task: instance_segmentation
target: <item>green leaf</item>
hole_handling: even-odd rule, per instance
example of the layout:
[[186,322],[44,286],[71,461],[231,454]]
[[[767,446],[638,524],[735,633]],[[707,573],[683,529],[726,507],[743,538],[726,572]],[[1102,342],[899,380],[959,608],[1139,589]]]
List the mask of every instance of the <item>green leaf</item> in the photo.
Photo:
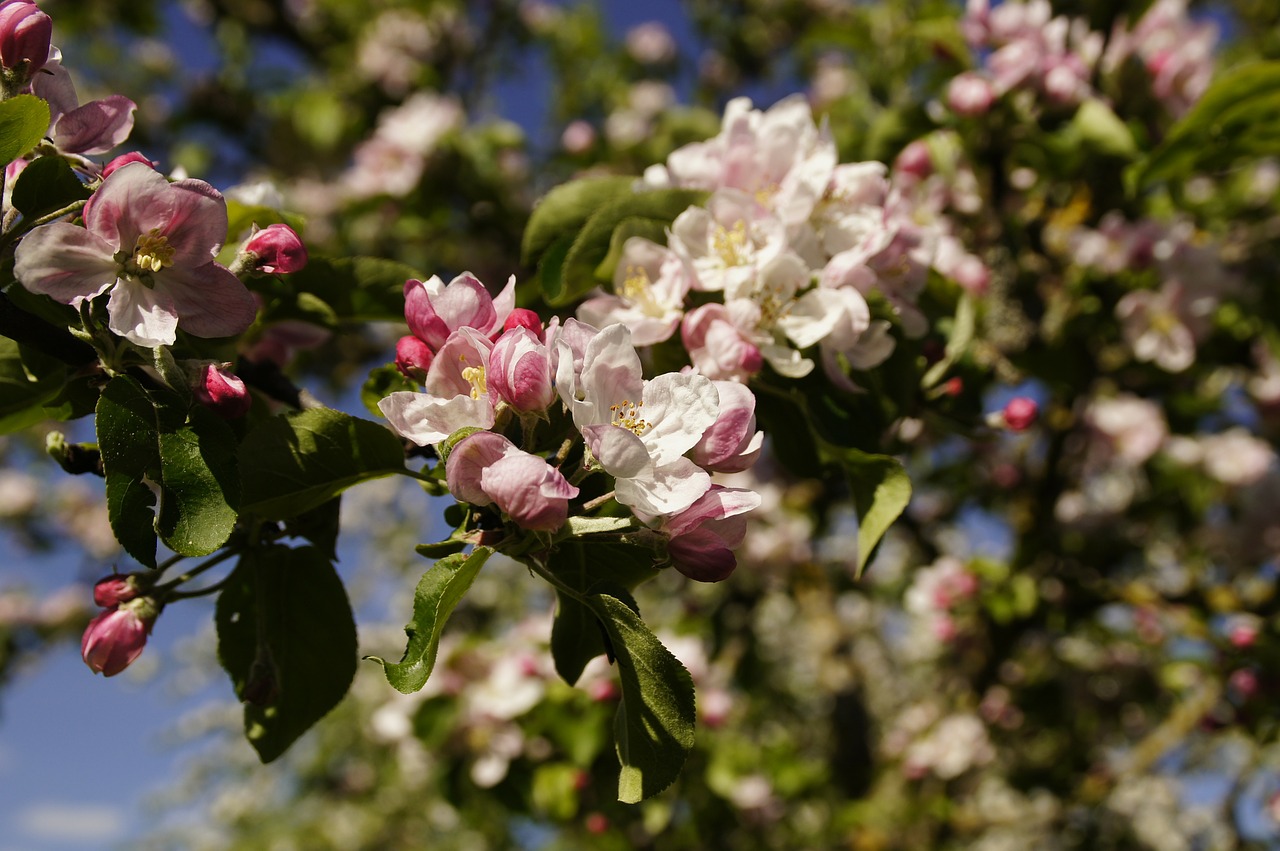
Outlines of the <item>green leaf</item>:
[[44,156],[36,159],[27,166],[18,177],[13,188],[13,205],[29,220],[34,219],[61,209],[77,201],[87,199],[92,193],[80,180],[62,156]]
[[444,625],[473,582],[480,569],[493,550],[478,546],[470,555],[459,553],[439,560],[424,574],[415,591],[413,618],[405,627],[409,642],[399,663],[389,663],[378,657],[365,657],[381,664],[389,683],[400,692],[408,694],[421,690],[433,670]]
[[576,237],[565,258],[559,281],[550,281],[551,288],[546,291],[547,303],[553,306],[562,306],[571,303],[602,282],[597,276],[597,270],[608,255],[614,231],[624,220],[639,218],[668,224],[687,208],[704,200],[707,193],[695,190],[675,189],[663,189],[646,191],[620,197],[603,205],[592,214]]
[[285,298],[270,307],[266,320],[315,317],[316,305],[299,296],[309,294],[326,304],[341,321],[363,322],[383,320],[400,321],[404,319],[404,303],[403,290],[406,280],[418,278],[419,274],[412,268],[394,261],[367,257],[335,259],[312,257],[303,269],[289,276],[289,283],[296,295],[293,300]]
[[30,151],[42,140],[50,125],[50,112],[46,101],[29,94],[23,94],[0,102],[0,164],[6,165]]
[[688,671],[660,642],[625,602],[607,594],[592,594],[585,601],[602,621],[613,646],[621,682],[622,698],[615,721],[616,748],[621,765],[618,792],[619,800],[625,803],[637,803],[662,791],[676,779],[693,746],[696,715],[693,683]]
[[[105,473],[109,521],[118,540],[135,559],[154,568],[157,535],[175,553],[191,556],[207,555],[223,545],[234,527],[239,496],[235,454],[236,438],[228,425],[203,408],[192,408],[188,425],[186,408],[181,401],[161,393],[158,401],[130,376],[116,376],[104,389],[96,409],[97,436]],[[160,516],[155,517],[153,485],[160,493]]]
[[1074,116],[1070,125],[1082,143],[1101,154],[1131,159],[1137,155],[1138,151],[1133,135],[1129,128],[1106,103],[1097,98],[1089,98],[1082,103]]
[[246,553],[228,579],[215,607],[219,658],[244,704],[245,734],[264,764],[273,760],[341,701],[353,679],[357,662],[357,639],[354,618],[341,580],[327,557],[315,548],[274,546]]
[[420,391],[419,386],[402,374],[396,366],[390,364],[373,368],[361,389],[361,400],[367,410],[374,416],[381,417],[382,413],[378,407],[378,402],[395,391]]
[[910,500],[912,489],[909,477],[901,462],[891,456],[865,453],[853,448],[837,447],[827,444],[823,448],[826,453],[843,466],[849,478],[859,522],[858,545],[856,568],[859,577],[876,546],[885,532],[905,509]]
[[575,180],[552,189],[534,208],[524,232],[522,243],[522,258],[525,265],[534,265],[553,244],[564,236],[580,229],[596,210],[613,199],[631,193],[637,178],[625,176],[608,176]]
[[1197,172],[1223,168],[1242,158],[1280,155],[1280,61],[1267,61],[1235,67],[1219,76],[1186,116],[1173,126],[1159,147],[1128,170],[1125,177],[1129,190],[1135,191],[1162,180],[1186,178]]
[[187,556],[202,556],[214,552],[226,542],[235,526],[240,495],[240,486],[236,462],[236,438],[230,426],[207,409],[197,406],[190,410],[190,426],[158,435],[163,495],[157,526],[162,540],[175,553]]
[[243,512],[270,519],[286,519],[320,506],[352,485],[404,471],[404,453],[400,440],[384,426],[327,408],[316,408],[272,418],[249,433],[240,447],[240,468],[242,472]]
[[973,299],[964,295],[958,302],[955,316],[944,352],[944,356],[929,369],[921,379],[921,389],[929,389],[940,381],[965,352],[972,341],[976,327],[975,316],[976,312]]
[[670,222],[658,219],[640,218],[630,218],[622,220],[611,234],[608,253],[595,270],[596,277],[603,281],[612,281],[617,264],[621,259],[627,240],[633,237],[643,238],[660,245],[666,245],[665,233]]
[[26,350],[10,338],[0,336],[0,434],[8,434],[30,426],[49,416],[44,406],[55,400],[63,388],[68,370],[65,364],[30,350]]

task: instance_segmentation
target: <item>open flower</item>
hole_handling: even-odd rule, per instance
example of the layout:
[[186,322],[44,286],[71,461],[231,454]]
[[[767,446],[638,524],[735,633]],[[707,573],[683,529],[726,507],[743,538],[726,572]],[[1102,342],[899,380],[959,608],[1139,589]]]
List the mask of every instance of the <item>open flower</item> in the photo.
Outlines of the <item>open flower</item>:
[[684,299],[691,285],[691,280],[683,262],[670,249],[640,237],[626,239],[614,276],[614,293],[598,296],[588,300],[579,307],[578,314],[583,320],[598,327],[622,322],[632,329],[633,344],[640,346],[652,345],[666,340],[673,334],[682,317]]
[[683,455],[700,441],[705,431],[716,421],[719,407],[717,390],[711,380],[702,375],[667,373],[646,381],[627,326],[613,324],[596,335],[586,346],[580,375],[574,375],[573,358],[565,343],[558,362],[557,387],[594,457],[615,480],[616,500],[651,515],[668,515],[684,510],[711,487],[708,474]]
[[174,344],[178,327],[198,337],[223,337],[239,334],[255,320],[257,305],[251,294],[233,274],[214,261],[227,232],[227,212],[222,196],[204,181],[185,180],[170,184],[164,177],[141,163],[132,163],[114,171],[84,208],[84,228],[57,221],[27,233],[16,250],[15,275],[25,288],[73,306],[111,290],[107,307],[110,330],[143,347]]
[[436,354],[427,370],[424,384],[426,392],[398,391],[382,399],[378,407],[396,431],[421,446],[438,443],[460,428],[468,427],[489,428],[494,424],[497,398],[489,393],[488,373],[492,343],[473,327],[463,327],[453,333]]
[[492,297],[482,283],[469,272],[464,272],[445,285],[438,276],[432,276],[428,281],[408,280],[404,287],[406,319],[413,334],[428,344],[433,350],[438,351],[453,332],[462,327],[474,328],[491,339],[503,330],[505,321],[513,309],[515,277],[511,276],[503,290],[496,299]]

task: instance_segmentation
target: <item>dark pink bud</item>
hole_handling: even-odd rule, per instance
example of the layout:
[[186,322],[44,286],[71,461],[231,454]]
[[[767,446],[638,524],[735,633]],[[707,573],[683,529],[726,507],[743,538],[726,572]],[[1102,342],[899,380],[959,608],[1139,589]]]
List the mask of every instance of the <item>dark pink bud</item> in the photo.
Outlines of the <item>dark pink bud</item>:
[[900,153],[894,163],[894,168],[896,172],[920,179],[927,177],[933,170],[932,157],[927,144],[919,139],[907,145]]
[[0,7],[0,63],[6,69],[14,69],[25,66],[28,77],[44,66],[49,56],[52,27],[52,19],[32,2],[17,0]]
[[95,584],[93,593],[95,605],[105,608],[110,608],[133,599],[139,595],[139,590],[133,579],[132,575],[113,574],[100,580]]
[[82,657],[87,665],[96,673],[101,673],[105,676],[113,676],[121,672],[136,660],[144,648],[149,634],[160,609],[153,600],[144,597],[132,600],[101,613],[90,622],[82,638]]
[[243,380],[215,364],[208,364],[202,371],[194,392],[197,400],[224,419],[234,419],[242,416],[248,412],[252,405],[252,399]]
[[434,354],[427,344],[415,336],[409,335],[398,339],[396,346],[396,365],[400,372],[408,378],[419,383],[425,383],[427,372],[434,358]]
[[113,159],[104,166],[102,173],[104,179],[116,170],[127,164],[134,163],[141,163],[147,165],[149,168],[156,169],[157,163],[150,160],[141,153],[134,151],[119,156]]
[[543,326],[541,319],[536,312],[525,308],[515,308],[508,316],[503,325],[504,332],[517,327],[526,327],[537,336],[540,341],[544,341]]
[[1258,692],[1259,684],[1257,674],[1250,669],[1242,668],[1232,672],[1228,679],[1228,687],[1243,700],[1247,700]]
[[599,835],[607,832],[610,828],[610,822],[607,816],[599,812],[592,812],[586,816],[584,823],[587,831],[594,835]]
[[251,236],[242,251],[253,255],[252,267],[267,274],[285,274],[298,271],[305,267],[308,259],[306,249],[297,233],[287,225],[278,223],[270,225]]
[[1008,402],[1003,411],[1004,422],[1008,428],[1014,431],[1023,431],[1030,427],[1038,419],[1038,406],[1035,401],[1027,397],[1015,397]]

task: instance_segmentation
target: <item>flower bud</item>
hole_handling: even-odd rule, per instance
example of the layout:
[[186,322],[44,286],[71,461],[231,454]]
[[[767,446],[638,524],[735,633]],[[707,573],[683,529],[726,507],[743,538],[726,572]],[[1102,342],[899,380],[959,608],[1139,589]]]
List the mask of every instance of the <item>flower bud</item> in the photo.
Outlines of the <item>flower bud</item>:
[[525,308],[514,308],[504,322],[503,331],[508,331],[517,327],[524,327],[529,329],[540,341],[544,341],[543,326],[541,319],[536,312]]
[[965,72],[952,79],[948,87],[947,96],[948,105],[956,114],[967,117],[980,116],[988,112],[995,98],[994,87],[990,81],[975,72]]
[[1007,403],[1002,413],[1003,419],[1006,426],[1013,431],[1023,431],[1029,428],[1038,418],[1038,406],[1035,401],[1027,397],[1015,397]]
[[919,179],[927,178],[933,171],[933,160],[928,144],[921,140],[915,140],[908,144],[899,154],[894,163],[895,172]]
[[236,419],[246,414],[252,406],[252,399],[243,380],[215,364],[207,364],[202,371],[194,391],[197,400],[202,404],[224,419]]
[[398,369],[404,376],[419,383],[424,383],[430,366],[434,358],[434,353],[427,344],[415,336],[407,335],[398,340],[396,346],[396,358],[395,362]]
[[153,600],[142,596],[101,613],[90,622],[82,638],[82,658],[93,671],[109,677],[118,674],[135,661],[144,648],[149,634],[160,609]]
[[490,363],[487,377],[490,391],[521,413],[544,412],[557,397],[551,365],[551,354],[548,348],[539,341],[535,333],[526,327],[517,327],[503,334],[494,345],[490,355]]
[[104,608],[111,608],[135,598],[139,595],[139,590],[132,574],[121,575],[114,574],[99,580],[95,585],[93,595],[95,604]]
[[756,431],[755,396],[745,385],[736,382],[714,381],[719,397],[719,410],[716,421],[708,428],[688,455],[692,460],[710,472],[741,472],[752,466],[759,455],[763,442],[763,432]]
[[131,163],[141,163],[146,165],[150,168],[155,169],[157,164],[147,158],[139,152],[133,151],[116,157],[109,162],[103,167],[102,174],[103,179],[109,176],[115,171],[120,168]]
[[26,79],[44,66],[49,56],[52,30],[52,19],[32,2],[25,0],[16,0],[0,7],[0,64],[7,70],[25,68]]
[[242,252],[252,255],[250,264],[252,268],[270,274],[286,274],[298,271],[305,267],[308,259],[306,249],[297,233],[287,225],[276,223],[268,226],[252,235],[243,247]]

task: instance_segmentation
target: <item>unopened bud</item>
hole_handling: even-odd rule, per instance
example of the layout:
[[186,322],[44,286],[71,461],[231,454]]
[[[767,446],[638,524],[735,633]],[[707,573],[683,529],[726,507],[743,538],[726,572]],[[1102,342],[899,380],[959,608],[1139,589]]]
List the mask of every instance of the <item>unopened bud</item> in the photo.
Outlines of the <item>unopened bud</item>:
[[45,65],[49,55],[53,20],[34,3],[27,0],[13,0],[0,8],[0,64],[7,70],[19,69],[24,71],[26,80]]
[[159,606],[151,598],[140,597],[103,612],[91,620],[82,638],[82,658],[93,671],[109,677],[118,674],[135,661],[142,652],[153,625],[159,613]]
[[900,153],[896,159],[894,165],[894,171],[920,179],[927,177],[933,170],[932,155],[926,142],[919,140],[915,140],[907,145]]
[[104,166],[102,172],[102,176],[104,179],[119,168],[132,163],[141,163],[146,165],[150,168],[155,169],[157,164],[147,158],[141,153],[134,151],[119,156],[113,159]]
[[505,320],[503,328],[504,332],[517,327],[526,327],[537,336],[540,342],[544,340],[543,323],[537,313],[526,308],[514,308]]
[[1038,405],[1034,400],[1027,397],[1015,397],[1007,403],[1002,413],[1003,421],[1007,428],[1014,431],[1024,431],[1034,424],[1038,417]]
[[298,271],[305,267],[308,257],[305,247],[297,233],[287,225],[276,223],[268,226],[252,235],[243,248],[241,252],[252,255],[248,264],[250,268],[269,274],[285,274]]
[[252,406],[252,399],[243,380],[216,364],[208,364],[203,368],[194,389],[194,393],[198,401],[224,419],[236,419],[246,414]]
[[424,383],[429,368],[434,358],[434,354],[430,347],[423,341],[415,336],[407,335],[398,340],[396,346],[396,365],[399,371],[406,377],[419,383]]
[[104,608],[111,608],[134,599],[139,596],[139,590],[133,575],[114,574],[101,579],[95,584],[93,594],[95,604]]

